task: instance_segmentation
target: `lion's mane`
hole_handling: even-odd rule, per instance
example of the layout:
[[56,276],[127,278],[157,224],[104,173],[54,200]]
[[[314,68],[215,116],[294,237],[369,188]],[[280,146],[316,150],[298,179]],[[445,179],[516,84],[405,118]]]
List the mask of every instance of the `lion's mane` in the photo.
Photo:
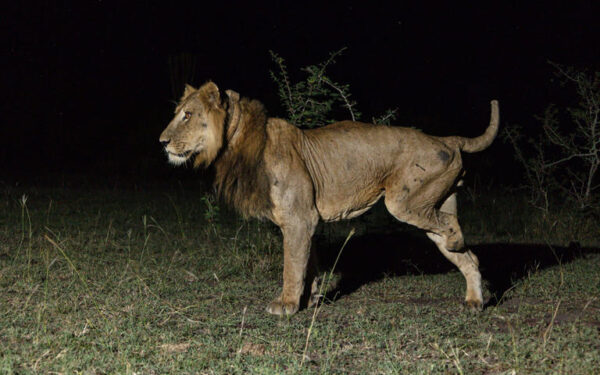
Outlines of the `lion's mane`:
[[269,218],[272,204],[269,194],[269,182],[264,163],[264,151],[267,137],[266,130],[267,114],[263,105],[258,101],[244,98],[238,101],[237,95],[229,94],[228,115],[226,119],[225,131],[222,151],[216,158],[214,162],[215,172],[215,180],[214,184],[219,194],[226,202],[234,207],[245,217]]

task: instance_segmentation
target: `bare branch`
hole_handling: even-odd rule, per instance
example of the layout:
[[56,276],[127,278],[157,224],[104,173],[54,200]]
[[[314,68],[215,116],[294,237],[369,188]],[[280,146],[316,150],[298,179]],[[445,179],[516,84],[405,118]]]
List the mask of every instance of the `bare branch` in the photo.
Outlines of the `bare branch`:
[[324,80],[325,83],[337,91],[344,101],[345,102],[344,106],[349,110],[352,120],[352,121],[356,121],[355,115],[353,110],[352,107],[357,103],[352,103],[348,100],[349,95],[345,93],[345,91],[340,88],[330,80],[326,78]]
[[584,154],[573,154],[559,160],[549,163],[545,163],[542,168],[548,168],[559,164],[570,160],[576,158],[581,158],[595,155],[592,153],[588,153]]

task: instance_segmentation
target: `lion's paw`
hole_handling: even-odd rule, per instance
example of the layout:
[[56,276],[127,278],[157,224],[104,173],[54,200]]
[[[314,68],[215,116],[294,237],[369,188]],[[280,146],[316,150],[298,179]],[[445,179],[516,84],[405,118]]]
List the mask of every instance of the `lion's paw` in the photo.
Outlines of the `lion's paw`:
[[312,293],[308,301],[307,307],[310,308],[317,306],[322,298],[325,297],[321,294],[315,293]]
[[483,309],[483,304],[481,300],[466,300],[465,302],[465,306],[470,312],[477,313],[482,311]]
[[267,306],[266,311],[271,314],[280,316],[285,315],[293,315],[298,311],[299,307],[299,303],[283,303],[280,299],[276,299]]

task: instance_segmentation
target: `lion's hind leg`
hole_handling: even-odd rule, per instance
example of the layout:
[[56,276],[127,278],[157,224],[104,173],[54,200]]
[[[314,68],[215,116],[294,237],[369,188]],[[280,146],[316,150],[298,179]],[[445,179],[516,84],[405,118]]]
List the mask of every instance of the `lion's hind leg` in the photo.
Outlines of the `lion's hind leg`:
[[415,226],[428,232],[434,233],[442,238],[446,249],[453,251],[458,251],[464,247],[464,241],[461,229],[456,216],[438,208],[436,206],[440,199],[439,197],[444,195],[444,181],[439,181],[431,182],[428,185],[410,188],[405,185],[399,192],[393,190],[386,192],[385,203],[387,209],[398,220]]
[[[478,268],[479,262],[476,256],[469,250],[464,250],[460,252],[453,252],[448,250],[445,245],[442,237],[429,231],[427,235],[437,246],[444,256],[459,268],[466,280],[467,286],[465,303],[472,311],[481,311],[483,304],[481,282],[481,275]],[[456,218],[457,214],[457,209],[456,194],[454,193],[447,198],[439,210]]]

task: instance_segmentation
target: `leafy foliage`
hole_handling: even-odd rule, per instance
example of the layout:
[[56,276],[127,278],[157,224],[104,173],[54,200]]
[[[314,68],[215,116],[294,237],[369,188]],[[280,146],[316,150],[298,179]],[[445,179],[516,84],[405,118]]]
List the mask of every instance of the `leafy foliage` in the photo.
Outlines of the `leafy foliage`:
[[340,107],[346,109],[353,121],[359,120],[361,115],[356,109],[356,102],[351,97],[349,85],[337,83],[328,76],[327,69],[336,62],[336,58],[341,55],[345,47],[335,52],[331,53],[328,59],[321,63],[302,68],[303,72],[307,75],[305,80],[293,83],[291,79],[284,59],[275,52],[270,51],[272,59],[279,68],[278,72],[271,71],[271,77],[278,87],[279,96],[290,121],[298,126],[310,128],[322,126],[335,121],[332,117],[332,113]]
[[391,122],[395,120],[397,117],[397,108],[393,109],[388,109],[381,115],[377,117],[372,117],[372,123],[382,125],[391,125]]

